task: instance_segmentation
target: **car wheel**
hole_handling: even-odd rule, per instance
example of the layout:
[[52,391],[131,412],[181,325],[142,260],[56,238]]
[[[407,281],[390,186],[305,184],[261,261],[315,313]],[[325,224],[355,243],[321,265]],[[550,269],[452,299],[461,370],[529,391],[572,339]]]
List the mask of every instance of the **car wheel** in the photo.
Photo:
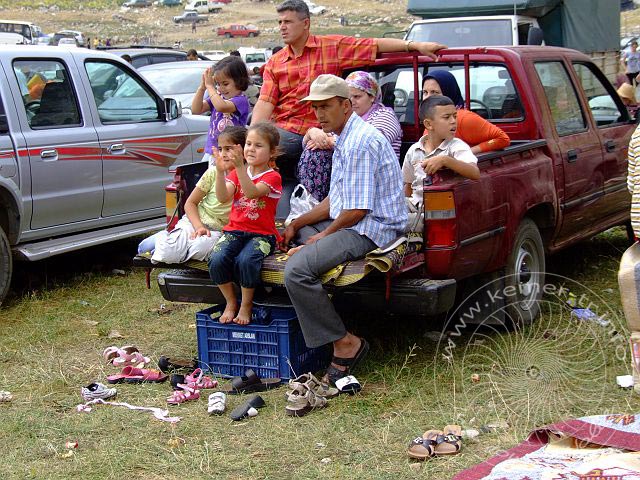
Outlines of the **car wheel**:
[[509,296],[510,302],[504,307],[513,324],[522,326],[532,323],[540,312],[540,301],[542,297],[545,274],[545,257],[542,239],[536,224],[530,218],[525,218],[520,225],[516,234],[513,247],[508,259],[505,274],[505,288],[513,287],[515,294]]
[[12,257],[9,242],[3,230],[0,227],[0,304],[2,303],[9,289],[12,275]]
[[225,36],[225,38],[230,38],[232,37],[231,33],[226,33]]
[[247,35],[250,37],[255,37],[256,35],[255,33],[251,32]]

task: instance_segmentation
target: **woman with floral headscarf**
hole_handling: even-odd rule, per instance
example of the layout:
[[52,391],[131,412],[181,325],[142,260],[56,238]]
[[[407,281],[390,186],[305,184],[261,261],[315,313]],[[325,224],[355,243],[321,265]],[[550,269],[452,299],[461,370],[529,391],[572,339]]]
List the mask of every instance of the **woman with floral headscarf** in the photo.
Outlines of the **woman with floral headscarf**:
[[[350,98],[354,112],[366,121],[378,129],[390,143],[399,159],[402,133],[400,124],[393,110],[381,103],[381,93],[377,82],[369,73],[362,71],[355,71],[347,76],[346,80],[350,90]],[[305,148],[298,164],[297,175],[299,181],[318,202],[323,200],[328,194],[331,172],[331,162],[335,140],[334,136],[326,133],[317,128],[310,128],[302,141]]]

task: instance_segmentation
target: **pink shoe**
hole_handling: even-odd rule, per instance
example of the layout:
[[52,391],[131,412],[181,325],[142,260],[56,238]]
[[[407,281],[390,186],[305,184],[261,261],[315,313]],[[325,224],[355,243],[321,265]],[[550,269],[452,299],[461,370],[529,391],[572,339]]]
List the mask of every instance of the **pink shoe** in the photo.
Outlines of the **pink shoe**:
[[172,404],[180,404],[190,400],[195,400],[200,397],[200,393],[198,389],[195,389],[183,384],[178,384],[178,386],[181,390],[174,391],[172,395],[167,398],[167,403]]
[[212,389],[218,387],[218,382],[207,376],[204,376],[202,369],[198,368],[193,371],[194,372],[190,375],[185,376],[185,382],[188,386],[192,388],[203,389]]

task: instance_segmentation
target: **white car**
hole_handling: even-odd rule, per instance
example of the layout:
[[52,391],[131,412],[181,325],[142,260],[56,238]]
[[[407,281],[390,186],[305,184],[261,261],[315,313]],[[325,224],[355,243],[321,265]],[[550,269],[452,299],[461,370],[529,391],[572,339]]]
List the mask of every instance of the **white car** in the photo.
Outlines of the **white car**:
[[326,6],[317,5],[312,2],[304,0],[307,5],[311,14],[316,15],[320,15],[326,12],[327,10]]
[[58,46],[62,47],[71,48],[77,48],[78,46],[76,40],[72,38],[61,38],[58,42]]
[[212,61],[218,61],[227,56],[228,56],[228,53],[222,50],[208,50],[200,52],[207,58]]

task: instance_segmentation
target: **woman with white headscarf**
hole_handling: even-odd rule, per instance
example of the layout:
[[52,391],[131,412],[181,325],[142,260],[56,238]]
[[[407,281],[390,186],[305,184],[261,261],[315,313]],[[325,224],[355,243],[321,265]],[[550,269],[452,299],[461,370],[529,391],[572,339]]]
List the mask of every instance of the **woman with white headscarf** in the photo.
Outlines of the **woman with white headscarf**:
[[[393,110],[381,103],[381,93],[377,82],[369,73],[362,71],[355,71],[347,76],[346,80],[350,90],[350,98],[354,112],[364,120],[376,127],[390,143],[399,159],[402,133],[400,124]],[[313,127],[308,131],[303,140],[304,150],[298,164],[297,175],[299,181],[318,202],[322,201],[328,194],[331,172],[331,161],[335,139],[333,135],[327,134],[320,129]]]

